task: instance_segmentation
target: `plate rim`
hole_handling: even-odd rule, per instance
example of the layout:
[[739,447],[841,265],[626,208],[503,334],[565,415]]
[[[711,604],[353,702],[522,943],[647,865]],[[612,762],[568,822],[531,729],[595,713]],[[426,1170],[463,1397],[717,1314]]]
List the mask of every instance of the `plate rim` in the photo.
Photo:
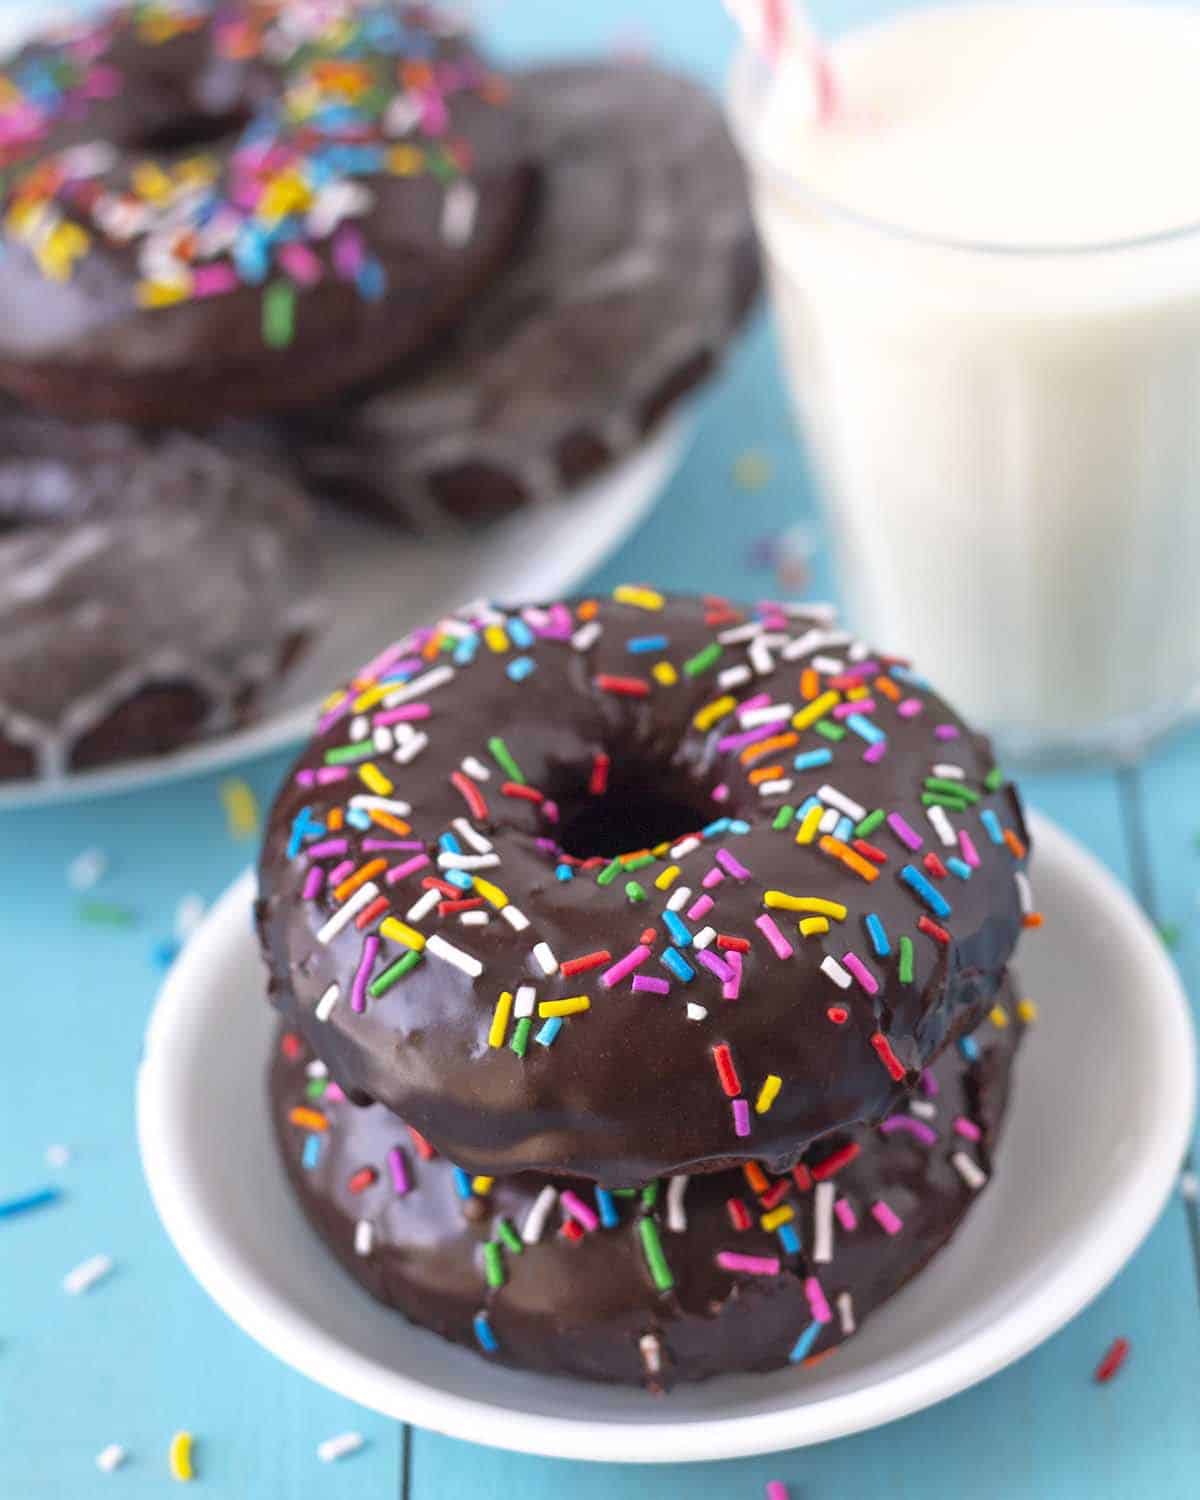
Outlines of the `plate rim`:
[[[1091,852],[1041,813],[1030,812],[1034,841],[1074,866],[1102,903],[1122,909],[1123,924],[1159,1004],[1155,1017],[1156,1050],[1173,1071],[1170,1087],[1158,1090],[1161,1114],[1152,1139],[1125,1166],[1089,1225],[1088,1253],[1067,1256],[995,1319],[918,1365],[887,1376],[875,1385],[805,1403],[800,1431],[796,1406],[732,1417],[653,1422],[558,1417],[529,1412],[425,1387],[410,1375],[386,1368],[310,1324],[298,1329],[298,1315],[264,1278],[227,1256],[219,1229],[188,1201],[185,1146],[171,1122],[172,1038],[204,1022],[186,975],[224,945],[231,922],[243,920],[254,894],[255,872],[247,869],[227,888],[164,981],[150,1018],[137,1079],[137,1137],[143,1168],[155,1210],[184,1263],[218,1306],[247,1334],[306,1377],[365,1407],[444,1435],[526,1454],[575,1460],[661,1463],[723,1460],[796,1448],[884,1425],[951,1397],[1013,1363],[1073,1319],[1106,1288],[1150,1233],[1174,1186],[1191,1135],[1195,1082],[1194,1034],[1190,1008],[1177,971],[1129,891]],[[381,1373],[391,1389],[380,1395]]]

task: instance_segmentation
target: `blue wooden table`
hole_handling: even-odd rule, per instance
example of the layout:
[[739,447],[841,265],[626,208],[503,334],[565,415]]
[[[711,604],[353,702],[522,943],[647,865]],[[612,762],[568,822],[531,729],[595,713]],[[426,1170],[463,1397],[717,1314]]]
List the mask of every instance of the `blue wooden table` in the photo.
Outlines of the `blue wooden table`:
[[[143,1185],[134,1142],[133,1082],[144,1026],[181,898],[213,898],[252,857],[253,841],[231,835],[216,776],[97,802],[0,815],[0,952],[3,956],[3,1093],[0,1097],[0,1198],[53,1181],[64,1195],[54,1206],[0,1223],[0,1495],[6,1500],[81,1500],[168,1492],[167,1444],[176,1428],[195,1432],[199,1492],[219,1500],[295,1500],[302,1495],[378,1500],[448,1497],[761,1497],[766,1480],[781,1477],[801,1500],[878,1496],[932,1500],[1018,1496],[1097,1500],[1147,1494],[1161,1500],[1200,1493],[1200,1322],[1197,1209],[1177,1194],[1142,1251],[1110,1290],[1056,1338],[998,1377],[936,1409],[861,1437],[764,1459],[680,1469],[571,1465],[496,1453],[398,1425],[340,1400],[277,1363],[232,1326],[191,1280],[158,1226]],[[704,407],[698,440],[657,511],[591,581],[599,589],[631,576],[752,597],[795,589],[806,555],[819,540],[809,486],[778,381],[770,327],[756,327]],[[1031,775],[1023,780],[1031,799],[1092,847],[1130,887],[1170,938],[1192,989],[1200,982],[1197,899],[1200,882],[1200,731],[1181,737],[1135,769]],[[647,45],[716,81],[733,40],[716,0],[659,0],[652,22],[636,0],[567,7],[558,0],[496,0],[486,9],[497,41],[515,57]],[[70,1268],[100,1252],[114,1258],[113,1274],[82,1296],[67,1297],[60,1282]],[[110,868],[86,899],[67,883],[71,859],[89,848],[104,851]],[[1132,1359],[1109,1386],[1093,1384],[1092,1369],[1117,1334],[1132,1341]],[[335,1465],[318,1463],[316,1442],[351,1428],[364,1434],[364,1449]],[[236,770],[265,802],[286,763],[278,756]],[[98,1472],[94,1455],[115,1441],[130,1455],[116,1474]],[[829,592],[826,563],[816,547],[812,588]],[[47,1148],[69,1146],[67,1164],[48,1164]]]

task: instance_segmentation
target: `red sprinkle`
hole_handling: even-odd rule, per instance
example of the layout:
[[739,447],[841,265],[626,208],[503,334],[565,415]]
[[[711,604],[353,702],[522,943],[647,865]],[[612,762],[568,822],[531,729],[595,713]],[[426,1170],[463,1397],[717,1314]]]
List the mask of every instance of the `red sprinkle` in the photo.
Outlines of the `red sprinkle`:
[[409,1124],[406,1128],[420,1157],[424,1160],[433,1160],[437,1155],[435,1148],[413,1127]]
[[280,1043],[282,1053],[288,1060],[296,1060],[302,1054],[303,1044],[299,1035],[293,1032],[288,1031],[283,1033]]
[[422,888],[436,890],[448,899],[458,899],[460,895],[460,889],[434,876],[425,876],[421,882]]
[[746,953],[750,948],[749,940],[742,938],[719,934],[717,938],[717,945],[720,949]]
[[604,794],[607,788],[609,771],[611,763],[610,757],[602,752],[597,752],[594,757],[589,783],[589,793],[594,796],[599,796]]
[[885,851],[874,845],[865,839],[859,838],[853,841],[852,848],[867,859],[878,864],[886,863],[888,857]]
[[516,798],[539,804],[544,801],[544,794],[535,788],[509,781],[502,784],[501,791],[502,795],[512,798]]
[[560,970],[563,976],[569,977],[611,962],[611,955],[608,950],[598,950],[580,957],[567,960],[561,963]]
[[855,1142],[850,1142],[808,1169],[813,1182],[823,1181],[833,1176],[855,1159],[860,1154],[861,1146]]
[[347,1186],[351,1193],[358,1194],[370,1187],[377,1179],[376,1169],[370,1166],[364,1166],[350,1176]]
[[903,1080],[906,1075],[906,1069],[894,1052],[886,1037],[881,1032],[876,1032],[870,1038],[870,1044],[876,1052],[892,1079],[897,1082]]
[[477,897],[457,900],[449,900],[439,903],[437,909],[439,916],[445,916],[479,908],[484,905],[483,898]]
[[827,1008],[827,1018],[834,1024],[840,1026],[845,1024],[849,1018],[849,1013],[847,1009],[843,1007],[834,1005]]
[[935,852],[930,851],[925,854],[923,863],[927,871],[937,879],[943,879],[947,877],[948,871],[945,865]]
[[643,679],[607,674],[599,674],[593,680],[595,686],[598,690],[616,695],[643,698],[648,697],[650,693],[650,684]]
[[463,797],[473,818],[482,821],[489,817],[489,810],[486,800],[474,782],[460,771],[454,771],[449,778],[451,782]]
[[1094,1377],[1097,1383],[1106,1383],[1116,1375],[1127,1359],[1130,1349],[1129,1341],[1122,1337],[1116,1337],[1102,1360],[1095,1370]]
[[940,944],[946,947],[950,942],[950,935],[947,930],[942,927],[927,916],[923,914],[918,918],[917,925],[919,930],[932,938]]
[[723,1089],[728,1097],[733,1098],[741,1093],[740,1081],[728,1045],[723,1043],[712,1047],[715,1066]]
[[361,930],[368,926],[385,911],[389,909],[390,902],[386,896],[380,895],[359,913],[355,920],[356,929]]
[[778,1180],[759,1198],[762,1208],[769,1211],[775,1207],[788,1195],[792,1187],[791,1181],[786,1177]]
[[567,1219],[561,1227],[560,1234],[572,1242],[577,1242],[583,1238],[585,1232],[582,1226],[573,1219]]
[[733,1228],[740,1232],[748,1230],[752,1223],[752,1218],[744,1202],[739,1198],[729,1198],[726,1204],[728,1214]]
[[808,1168],[802,1164],[797,1164],[792,1170],[793,1179],[800,1192],[807,1192],[812,1188],[813,1178]]
[[641,933],[639,941],[641,945],[653,947],[657,940],[658,934],[656,928],[647,928]]

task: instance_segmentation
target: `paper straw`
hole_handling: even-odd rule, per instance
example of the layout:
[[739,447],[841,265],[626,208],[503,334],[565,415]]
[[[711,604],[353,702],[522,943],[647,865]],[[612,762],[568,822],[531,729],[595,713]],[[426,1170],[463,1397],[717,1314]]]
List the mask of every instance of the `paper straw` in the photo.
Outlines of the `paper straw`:
[[817,119],[820,124],[828,124],[839,112],[841,103],[836,75],[829,51],[812,22],[807,10],[795,0],[725,0],[726,7],[751,46],[765,58],[772,69],[777,69],[786,54],[792,51],[806,60],[812,78]]

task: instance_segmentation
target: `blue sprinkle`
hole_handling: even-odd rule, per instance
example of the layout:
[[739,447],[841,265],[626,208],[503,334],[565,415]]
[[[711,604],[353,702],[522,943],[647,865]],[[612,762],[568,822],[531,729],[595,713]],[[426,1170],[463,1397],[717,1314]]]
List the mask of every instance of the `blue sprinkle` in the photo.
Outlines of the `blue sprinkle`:
[[799,1236],[793,1223],[788,1222],[780,1225],[776,1232],[781,1245],[785,1253],[793,1255],[800,1253],[801,1245]]
[[744,820],[740,819],[730,819],[727,832],[737,835],[743,835],[750,832],[750,824]]
[[964,860],[957,856],[950,856],[945,861],[947,868],[964,881],[970,879],[971,873],[971,868]]
[[798,771],[806,771],[827,764],[833,760],[833,753],[827,746],[800,753],[794,759],[794,768]]
[[1003,844],[1003,837],[998,818],[993,809],[983,807],[980,811],[980,818],[992,842],[998,845]]
[[460,638],[452,654],[452,660],[455,665],[469,665],[474,659],[478,649],[478,635],[471,635]]
[[289,859],[296,857],[300,851],[305,835],[312,826],[311,817],[311,808],[306,805],[298,812],[292,822],[289,841],[287,848],[287,855]]
[[951,915],[951,906],[942,895],[921,872],[909,863],[900,869],[900,878],[930,910],[934,916],[941,918]]
[[512,642],[521,649],[528,649],[534,645],[536,639],[532,630],[526,622],[518,616],[508,618],[506,624],[507,632]]
[[854,827],[854,821],[847,816],[842,816],[838,821],[835,827],[833,836],[842,843],[847,843],[853,837]]
[[56,1201],[62,1196],[61,1190],[53,1186],[49,1186],[6,1200],[0,1200],[0,1218],[10,1217],[48,1205]]
[[314,1170],[319,1163],[321,1152],[321,1138],[318,1134],[312,1133],[305,1138],[302,1154],[302,1164],[306,1170]]
[[875,955],[881,959],[890,956],[891,948],[887,933],[881,918],[877,914],[871,913],[866,916],[865,924]]
[[247,283],[257,285],[266,280],[270,270],[270,252],[267,237],[259,230],[246,223],[239,232],[233,246],[232,255],[236,267],[242,280]]
[[727,816],[715,820],[702,830],[702,838],[711,839],[729,830],[731,821]]
[[663,949],[661,956],[661,962],[682,981],[687,982],[694,978],[695,971],[682,955],[676,948],[669,946]]
[[685,948],[691,945],[693,937],[690,931],[676,912],[670,909],[665,909],[662,914],[662,922],[668,929],[675,943]]
[[803,821],[804,817],[815,807],[819,807],[824,806],[815,795],[810,795],[798,809],[795,815],[795,821],[799,822]]
[[440,835],[438,840],[439,846],[444,852],[454,854],[462,854],[461,846],[456,836],[448,831]]
[[978,1060],[980,1055],[978,1044],[972,1035],[960,1039],[957,1045],[962,1056],[969,1062],[974,1062]]
[[530,656],[521,656],[511,659],[506,667],[506,674],[512,682],[522,682],[536,670],[536,664]]
[[561,882],[571,881],[574,877],[574,872],[571,866],[565,863],[561,863],[556,866],[555,873],[557,879]]
[[498,1351],[499,1344],[492,1329],[486,1312],[481,1310],[474,1316],[473,1327],[478,1343],[485,1352],[494,1353]]
[[464,870],[450,870],[441,872],[441,878],[463,891],[472,889],[474,882],[472,875]]
[[626,647],[629,652],[636,654],[643,654],[657,652],[667,649],[669,642],[668,637],[664,635],[650,635],[627,639]]
[[910,669],[898,665],[893,665],[889,670],[892,677],[920,689],[929,689],[929,681]]
[[613,1228],[619,1225],[619,1217],[614,1198],[611,1192],[601,1187],[597,1186],[595,1190],[595,1198],[602,1227]]
[[853,714],[846,717],[844,721],[844,725],[869,743],[875,743],[886,740],[886,734],[865,715]]
[[798,1363],[804,1360],[808,1355],[820,1334],[821,1325],[814,1321],[805,1329],[796,1342],[789,1355],[789,1362]]
[[369,302],[382,300],[387,288],[387,277],[381,264],[377,259],[367,258],[359,268],[356,277],[356,286],[363,299]]
[[455,1188],[457,1195],[464,1200],[473,1197],[470,1175],[462,1168],[455,1165],[452,1170]]
[[162,970],[168,969],[180,952],[180,944],[172,939],[164,939],[154,944],[151,953],[151,959],[155,966]]
[[563,1018],[556,1016],[548,1018],[536,1034],[535,1041],[545,1047],[549,1047],[554,1041],[563,1026]]
[[365,808],[357,807],[350,807],[345,811],[344,820],[351,826],[360,830],[368,830],[373,824],[369,813]]

